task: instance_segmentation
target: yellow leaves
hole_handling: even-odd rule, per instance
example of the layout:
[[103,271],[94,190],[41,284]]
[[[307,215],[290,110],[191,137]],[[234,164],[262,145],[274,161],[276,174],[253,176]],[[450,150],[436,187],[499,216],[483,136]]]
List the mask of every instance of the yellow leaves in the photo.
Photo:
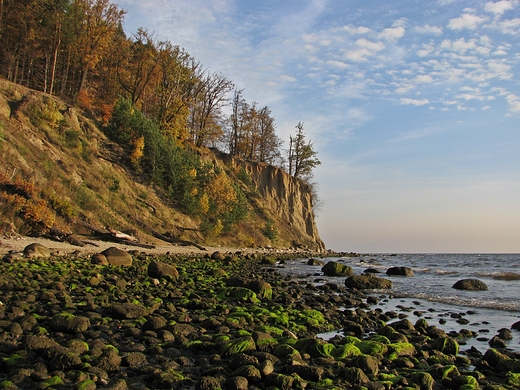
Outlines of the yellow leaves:
[[138,164],[143,155],[144,148],[145,144],[145,140],[143,135],[133,141],[133,144],[134,148],[132,152],[130,157],[131,161],[134,165]]
[[191,168],[193,169],[190,169],[189,174],[189,176],[195,178],[197,175],[197,170],[195,168]]
[[210,201],[208,196],[207,193],[205,193],[201,196],[200,201],[200,211],[205,214],[209,211],[210,207]]
[[221,172],[214,177],[206,189],[206,192],[211,200],[212,200],[215,207],[215,212],[217,215],[230,210],[233,203],[237,201],[236,193],[228,176],[223,172]]

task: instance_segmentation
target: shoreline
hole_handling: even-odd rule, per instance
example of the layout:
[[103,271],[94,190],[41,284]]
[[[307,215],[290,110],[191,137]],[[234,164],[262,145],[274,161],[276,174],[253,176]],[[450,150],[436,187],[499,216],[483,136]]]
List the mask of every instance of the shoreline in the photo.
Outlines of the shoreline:
[[261,255],[290,255],[306,257],[311,256],[329,257],[339,255],[334,252],[316,252],[311,250],[287,248],[241,248],[213,246],[201,246],[205,248],[204,250],[192,245],[177,245],[164,242],[156,243],[152,244],[154,248],[148,248],[121,243],[103,240],[96,238],[84,237],[85,246],[80,246],[74,245],[68,242],[52,240],[52,239],[40,237],[21,236],[17,237],[0,238],[0,257],[12,253],[22,253],[26,246],[34,243],[42,245],[48,248],[56,255],[60,256],[73,254],[87,256],[99,253],[110,247],[114,247],[126,251],[136,251],[150,255],[188,255],[201,256],[206,254],[210,255],[215,252],[220,252],[224,254]]
[[[502,375],[500,367],[520,367],[520,359],[503,349],[459,354],[458,334],[447,334],[423,318],[413,322],[395,312],[374,310],[373,301],[365,292],[333,283],[320,286],[298,281],[279,272],[273,263],[266,264],[261,256],[240,255],[221,260],[207,258],[197,261],[183,254],[155,257],[135,256],[131,266],[101,266],[76,255],[66,256],[71,247],[51,244],[49,248],[61,250],[65,256],[46,259],[21,258],[13,262],[0,262],[0,382],[4,388],[105,389],[113,390],[167,388],[196,390],[298,388],[385,388],[392,383],[392,388],[459,388],[464,384],[505,384],[509,390],[510,378]],[[323,340],[318,334],[342,328],[345,335]],[[14,243],[10,250],[31,244],[34,240],[30,238]],[[471,367],[482,372],[473,374]]]

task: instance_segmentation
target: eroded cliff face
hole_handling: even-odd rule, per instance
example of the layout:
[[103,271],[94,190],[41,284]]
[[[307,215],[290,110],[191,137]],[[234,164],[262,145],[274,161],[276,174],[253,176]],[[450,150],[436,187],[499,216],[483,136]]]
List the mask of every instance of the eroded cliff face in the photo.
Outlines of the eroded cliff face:
[[311,191],[308,185],[302,181],[291,176],[281,169],[267,164],[250,162],[232,159],[235,168],[243,167],[250,176],[261,198],[264,216],[275,221],[281,237],[297,246],[304,246],[316,250],[324,250],[325,246],[319,235],[315,221]]

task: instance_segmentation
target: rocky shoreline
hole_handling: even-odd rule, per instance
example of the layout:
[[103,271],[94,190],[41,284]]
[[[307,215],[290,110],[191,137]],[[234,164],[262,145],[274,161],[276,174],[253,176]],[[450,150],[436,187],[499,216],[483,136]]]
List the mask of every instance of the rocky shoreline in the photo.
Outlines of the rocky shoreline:
[[[520,358],[504,349],[491,348],[483,354],[477,351],[460,351],[458,340],[472,336],[464,333],[449,334],[421,319],[413,323],[396,313],[370,309],[375,299],[356,289],[333,283],[318,285],[297,282],[277,271],[277,263],[300,254],[230,253],[221,252],[153,254],[129,250],[130,263],[102,265],[92,259],[91,252],[30,258],[5,256],[0,268],[0,389],[197,389],[397,389],[517,389],[520,385]],[[344,335],[323,341],[317,334],[342,329]]]

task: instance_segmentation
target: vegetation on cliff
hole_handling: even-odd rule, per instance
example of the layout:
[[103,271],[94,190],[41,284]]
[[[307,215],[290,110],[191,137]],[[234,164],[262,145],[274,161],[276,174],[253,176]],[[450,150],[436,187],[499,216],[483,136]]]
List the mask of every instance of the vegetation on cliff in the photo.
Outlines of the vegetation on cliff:
[[[316,195],[316,185],[311,182],[313,166],[319,164],[311,142],[306,142],[300,126],[287,154],[287,168],[270,108],[247,103],[233,83],[220,73],[209,71],[183,49],[168,42],[161,42],[143,28],[128,38],[122,28],[124,12],[108,0],[6,0],[0,6],[0,75],[9,81],[34,90],[30,91],[2,81],[3,106],[2,130],[4,166],[0,171],[4,224],[14,220],[14,231],[43,233],[53,228],[78,230],[86,224],[98,224],[127,230],[131,228],[164,233],[193,241],[245,245],[265,245],[288,246],[295,242],[322,246],[313,219],[308,221]],[[291,209],[290,213],[303,213],[304,229],[292,227],[294,221],[282,220],[279,213],[262,202],[259,185],[242,166],[230,162],[234,158],[255,163],[277,165],[305,183],[297,189],[311,194],[304,210]],[[230,115],[223,114],[222,108],[228,104],[232,106]],[[306,170],[295,169],[303,162]],[[228,156],[216,151],[215,147],[226,152]]]

